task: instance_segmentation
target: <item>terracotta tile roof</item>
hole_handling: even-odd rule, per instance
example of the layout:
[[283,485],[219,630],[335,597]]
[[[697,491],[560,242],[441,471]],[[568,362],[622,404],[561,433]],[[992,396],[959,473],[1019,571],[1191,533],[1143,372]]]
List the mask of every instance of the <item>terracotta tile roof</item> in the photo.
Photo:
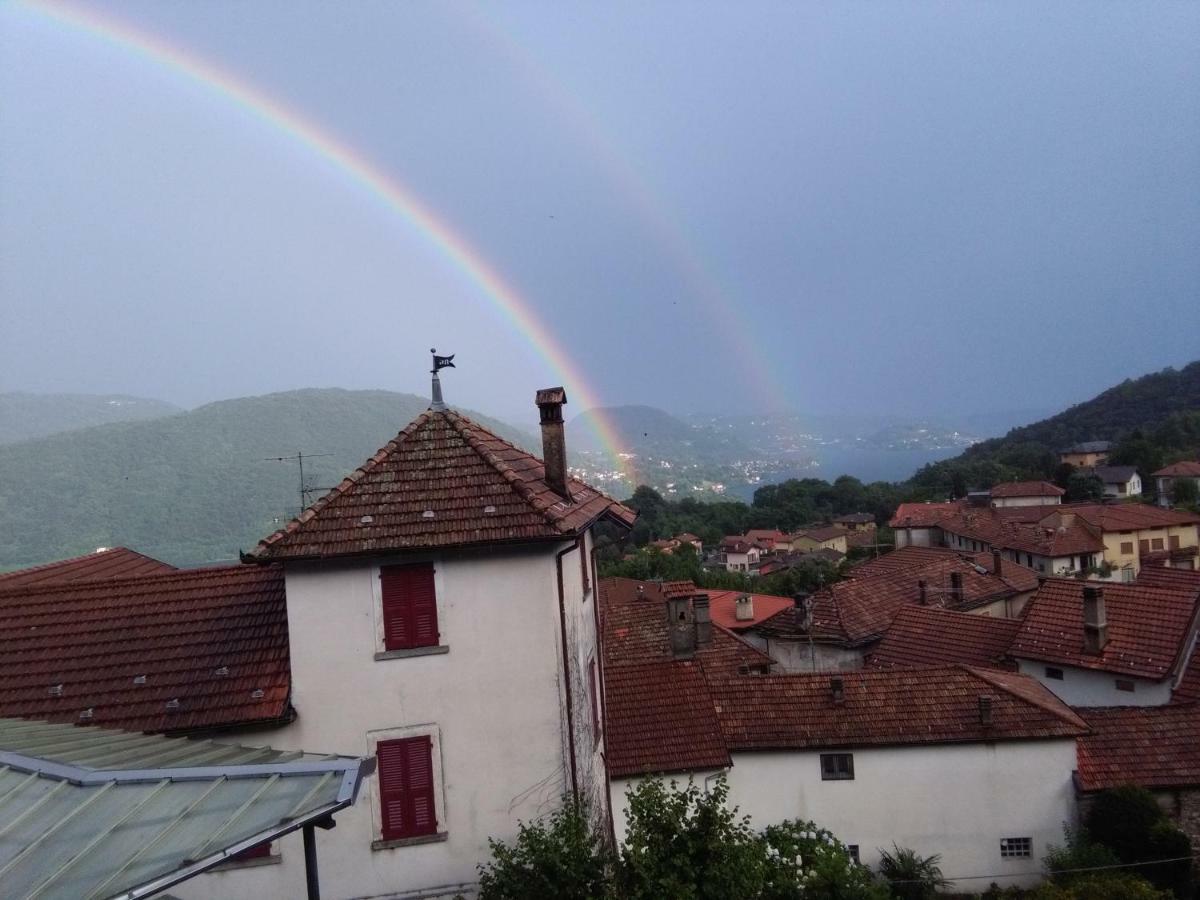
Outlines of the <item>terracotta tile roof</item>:
[[633,523],[636,513],[576,479],[567,479],[573,502],[567,503],[546,484],[543,463],[455,411],[430,411],[423,413],[345,480],[286,526],[260,542],[250,556],[258,560],[306,559],[553,539],[577,535],[603,516],[627,526]]
[[[726,743],[730,750],[850,748],[867,746],[997,741],[1001,740],[1076,737],[1087,727],[1067,706],[1029,676],[961,666],[897,670],[865,670],[837,673],[794,673],[775,675],[710,678],[710,688],[715,698]],[[992,724],[980,723],[979,697],[991,697]],[[831,678],[841,677],[845,699],[839,704],[832,699]]]
[[1150,528],[1159,528],[1175,525],[1191,525],[1200,524],[1200,516],[1179,510],[1171,510],[1139,503],[1117,504],[1071,504],[1060,507],[1061,512],[1073,513],[1105,532],[1120,531],[1131,531]]
[[990,490],[990,494],[994,498],[1043,497],[1059,497],[1064,496],[1066,492],[1061,488],[1053,484],[1043,481],[1024,481],[1022,482],[1007,482],[994,485]]
[[[278,567],[235,566],[181,571],[152,576],[0,590],[0,715],[102,725],[141,731],[175,731],[278,720],[288,714],[290,687],[288,635],[283,573]],[[171,700],[178,700],[178,710],[168,709]],[[79,717],[90,708],[91,718]]]
[[1131,784],[1147,788],[1193,787],[1200,784],[1200,707],[1193,703],[1158,706],[1091,708],[1077,710],[1092,731],[1079,739],[1078,746],[1078,784],[1083,791],[1095,791]]
[[1133,466],[1096,466],[1089,471],[1106,484],[1126,484],[1137,475],[1137,468]]
[[751,594],[752,602],[753,618],[749,620],[736,620],[736,607],[737,599],[746,593],[742,591],[708,589],[704,592],[710,597],[710,612],[712,621],[716,624],[734,631],[742,631],[754,626],[795,605],[791,598],[760,594]]
[[870,513],[853,513],[834,517],[833,522],[838,523],[865,524],[874,523],[875,519],[874,515]]
[[1085,586],[1099,586],[1097,582],[1055,578],[1045,581],[1024,612],[1022,626],[1009,650],[1011,656],[1117,673],[1155,680],[1165,679],[1175,671],[1196,606],[1196,594],[1175,589],[1109,582],[1102,584],[1106,610],[1108,641],[1100,654],[1089,654],[1084,651],[1083,590]]
[[823,542],[846,536],[850,533],[844,528],[835,525],[806,529],[798,532],[795,537],[806,537],[814,541]]
[[790,539],[790,535],[775,529],[752,529],[747,531],[743,537],[750,542],[755,543],[755,542],[770,545],[780,542],[785,542]]
[[748,541],[739,536],[725,536],[720,543],[720,550],[727,553],[744,554],[753,548],[766,549],[756,542]]
[[940,526],[944,531],[978,541],[991,546],[1052,558],[1104,552],[1103,538],[1080,517],[1060,513],[1057,506],[1054,511],[1045,515],[1035,523],[1021,521],[1016,517],[1007,517],[992,509],[965,510],[958,515],[944,520]]
[[127,548],[118,547],[99,550],[82,556],[0,574],[0,589],[47,584],[120,578],[175,571],[175,567]]
[[1135,584],[1150,587],[1160,587],[1185,591],[1190,590],[1200,592],[1200,570],[1159,567],[1142,567],[1136,579]]
[[1059,452],[1062,454],[1073,454],[1104,453],[1112,449],[1113,444],[1108,441],[1089,441],[1078,443]]
[[1153,477],[1200,477],[1200,461],[1181,461],[1167,466],[1153,473]]
[[686,532],[676,535],[674,539],[682,543],[687,543],[700,542],[701,538],[691,533]]
[[952,549],[943,547],[921,547],[911,545],[893,550],[873,559],[868,560],[850,569],[847,573],[848,578],[868,577],[913,568],[919,568],[934,562],[938,562],[959,556],[958,552]]
[[891,528],[925,528],[938,526],[943,519],[956,515],[960,510],[960,504],[953,502],[946,503],[901,503],[889,523]]
[[1021,620],[969,614],[931,606],[908,605],[899,610],[883,639],[872,652],[870,662],[872,668],[915,667],[954,664],[964,664],[980,667],[1013,668],[1004,657],[1021,625]]

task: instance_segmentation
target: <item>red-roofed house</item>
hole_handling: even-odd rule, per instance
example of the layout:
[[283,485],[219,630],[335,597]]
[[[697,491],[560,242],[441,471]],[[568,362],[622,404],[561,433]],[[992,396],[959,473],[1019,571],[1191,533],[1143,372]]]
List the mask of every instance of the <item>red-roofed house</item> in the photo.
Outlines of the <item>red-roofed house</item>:
[[1196,638],[1199,598],[1195,589],[1187,588],[1059,579],[1049,579],[1037,591],[1023,617],[1022,625],[1008,651],[1021,672],[1033,676],[1072,706],[1159,705],[1170,702],[1173,688],[1183,679]]
[[[1075,738],[1087,729],[1081,718],[1032,679],[1013,673],[960,666],[838,674],[763,674],[762,658],[730,632],[715,624],[705,637],[703,609],[683,595],[664,602],[657,584],[607,578],[603,584],[611,789],[617,835],[625,833],[625,791],[649,773],[698,777],[727,772],[731,801],[759,827],[793,818],[813,818],[858,849],[863,863],[875,864],[878,849],[894,841],[924,854],[939,853],[946,874],[989,872],[1001,883],[1031,883],[1047,843],[1061,838],[1061,823],[1073,819]],[[1020,790],[1014,790],[1013,772],[1020,772]]]
[[796,533],[791,539],[791,547],[794,551],[807,552],[823,549],[833,550],[843,554],[847,552],[847,539],[849,532],[843,527],[834,525],[805,529]]
[[0,590],[29,586],[84,581],[90,581],[132,577],[176,571],[175,567],[127,548],[99,548],[92,553],[77,557],[4,573],[0,573]]
[[1169,507],[1173,501],[1175,484],[1182,480],[1190,480],[1200,492],[1200,461],[1182,461],[1167,466],[1153,473],[1156,483],[1157,503],[1163,507]]
[[764,548],[760,545],[742,536],[726,536],[721,541],[719,547],[719,559],[728,571],[749,572],[759,564]]
[[961,506],[957,503],[901,503],[889,523],[894,532],[897,549],[909,546],[927,547],[942,545],[940,526],[943,520],[958,514]]
[[899,611],[885,635],[869,656],[868,665],[872,668],[909,668],[936,665],[961,664],[987,668],[1012,669],[1017,667],[1006,658],[1007,651],[1021,626],[1021,620],[967,614],[932,606],[908,605]]
[[990,490],[991,504],[996,507],[1033,506],[1058,505],[1066,492],[1055,485],[1044,481],[1027,481],[995,484]]

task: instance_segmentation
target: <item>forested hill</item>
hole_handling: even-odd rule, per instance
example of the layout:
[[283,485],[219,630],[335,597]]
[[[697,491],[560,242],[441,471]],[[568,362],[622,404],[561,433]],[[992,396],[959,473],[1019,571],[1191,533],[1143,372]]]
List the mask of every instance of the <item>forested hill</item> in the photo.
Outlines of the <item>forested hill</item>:
[[987,487],[996,482],[1018,478],[1062,478],[1057,455],[1064,448],[1083,441],[1107,440],[1118,445],[1110,463],[1136,465],[1144,476],[1168,462],[1200,455],[1200,360],[1178,370],[1171,368],[1124,382],[1045,420],[1013,429],[1004,436],[977,443],[957,457],[927,466],[917,473],[910,483],[916,489],[936,492],[960,492],[963,485]]
[[57,394],[9,393],[0,393],[0,445],[42,437],[57,433],[111,423],[156,418],[181,412],[180,408],[164,401],[124,395]]
[[[313,489],[333,486],[428,406],[426,397],[381,391],[302,390],[219,402],[165,418],[100,426],[0,447],[0,570],[81,554],[102,546],[124,545],[180,565],[233,559],[297,512],[300,504],[297,463],[269,461],[268,457],[314,454],[305,464],[306,481]],[[533,438],[505,424],[463,411],[507,438],[531,449]]]

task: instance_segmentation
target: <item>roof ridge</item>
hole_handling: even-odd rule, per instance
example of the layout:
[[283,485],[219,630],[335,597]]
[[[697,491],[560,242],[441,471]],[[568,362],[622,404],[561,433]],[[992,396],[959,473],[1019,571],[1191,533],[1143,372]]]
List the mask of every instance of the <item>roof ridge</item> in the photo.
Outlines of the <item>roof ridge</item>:
[[6,587],[0,581],[0,598],[19,596],[30,597],[43,594],[96,589],[119,589],[130,585],[199,576],[248,576],[257,571],[263,572],[282,571],[278,562],[265,562],[259,569],[251,568],[239,563],[217,566],[181,569],[115,578],[84,579],[67,582],[42,582],[33,585]]
[[308,522],[330,503],[372,471],[380,464],[436,412],[428,408],[404,427],[391,439],[368,458],[365,462],[343,478],[341,482],[302,511],[281,528],[259,541],[255,549],[248,555],[252,557],[260,550],[267,548],[297,530],[301,524]]

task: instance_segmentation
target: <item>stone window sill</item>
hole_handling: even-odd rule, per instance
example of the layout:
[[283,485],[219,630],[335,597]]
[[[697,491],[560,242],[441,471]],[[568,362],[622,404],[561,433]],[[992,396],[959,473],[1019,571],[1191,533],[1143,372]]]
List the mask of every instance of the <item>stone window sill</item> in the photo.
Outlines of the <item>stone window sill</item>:
[[431,834],[392,840],[376,840],[372,842],[371,849],[375,851],[398,848],[445,841],[448,839],[448,833],[443,831]]
[[419,647],[375,652],[374,657],[375,661],[443,654],[449,653],[448,645],[436,645],[432,646]]

